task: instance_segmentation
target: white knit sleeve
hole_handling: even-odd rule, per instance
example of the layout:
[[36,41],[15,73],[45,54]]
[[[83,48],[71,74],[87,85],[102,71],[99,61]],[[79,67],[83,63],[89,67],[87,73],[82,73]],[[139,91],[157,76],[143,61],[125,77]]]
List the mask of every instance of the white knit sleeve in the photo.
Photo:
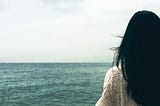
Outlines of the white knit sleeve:
[[121,104],[121,91],[120,91],[121,89],[120,84],[121,84],[120,80],[121,81],[119,77],[119,73],[116,71],[119,71],[114,69],[116,68],[112,68],[108,70],[104,79],[103,91],[102,95],[98,101],[97,100],[96,106],[120,106]]

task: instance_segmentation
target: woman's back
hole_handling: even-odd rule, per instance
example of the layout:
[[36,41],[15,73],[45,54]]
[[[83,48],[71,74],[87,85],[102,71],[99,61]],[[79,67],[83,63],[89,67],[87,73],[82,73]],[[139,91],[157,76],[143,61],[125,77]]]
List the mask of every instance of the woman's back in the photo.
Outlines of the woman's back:
[[160,98],[160,68],[158,67],[160,62],[160,28],[160,19],[155,13],[148,11],[139,11],[134,14],[129,22],[124,35],[122,38],[122,41],[119,47],[116,48],[115,60],[113,62],[117,67],[121,67],[120,71],[114,67],[112,71],[107,72],[106,78],[105,83],[104,83],[106,87],[105,86],[104,92],[102,96],[103,99],[99,100],[106,103],[104,104],[110,104],[105,106],[132,106],[131,103],[134,106],[137,104],[144,106],[159,106],[160,104],[159,102]]

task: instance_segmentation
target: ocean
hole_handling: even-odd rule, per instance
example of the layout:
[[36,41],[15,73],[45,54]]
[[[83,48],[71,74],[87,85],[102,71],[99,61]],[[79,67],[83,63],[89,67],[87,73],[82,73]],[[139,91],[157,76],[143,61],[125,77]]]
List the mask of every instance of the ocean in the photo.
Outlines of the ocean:
[[95,104],[100,97],[102,93],[103,79],[104,81],[105,74],[110,67],[111,67],[111,63],[0,63],[0,106],[95,106]]

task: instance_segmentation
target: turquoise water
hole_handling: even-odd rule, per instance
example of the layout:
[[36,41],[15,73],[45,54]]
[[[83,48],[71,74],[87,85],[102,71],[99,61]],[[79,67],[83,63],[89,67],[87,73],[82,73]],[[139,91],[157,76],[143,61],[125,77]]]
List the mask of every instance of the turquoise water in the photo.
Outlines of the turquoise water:
[[103,80],[106,72],[111,66],[111,64],[109,63],[1,63],[0,66],[0,106],[94,106],[96,102],[101,95],[102,91]]

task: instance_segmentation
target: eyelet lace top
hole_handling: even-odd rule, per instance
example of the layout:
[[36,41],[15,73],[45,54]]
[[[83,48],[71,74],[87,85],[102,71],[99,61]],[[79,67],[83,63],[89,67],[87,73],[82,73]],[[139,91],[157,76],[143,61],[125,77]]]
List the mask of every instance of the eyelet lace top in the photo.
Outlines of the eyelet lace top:
[[97,100],[96,106],[139,106],[141,105],[137,105],[127,94],[126,88],[127,84],[123,77],[122,71],[117,68],[118,67],[114,67],[110,69],[109,68],[109,72],[108,70],[104,79],[103,91],[102,95],[98,101]]

